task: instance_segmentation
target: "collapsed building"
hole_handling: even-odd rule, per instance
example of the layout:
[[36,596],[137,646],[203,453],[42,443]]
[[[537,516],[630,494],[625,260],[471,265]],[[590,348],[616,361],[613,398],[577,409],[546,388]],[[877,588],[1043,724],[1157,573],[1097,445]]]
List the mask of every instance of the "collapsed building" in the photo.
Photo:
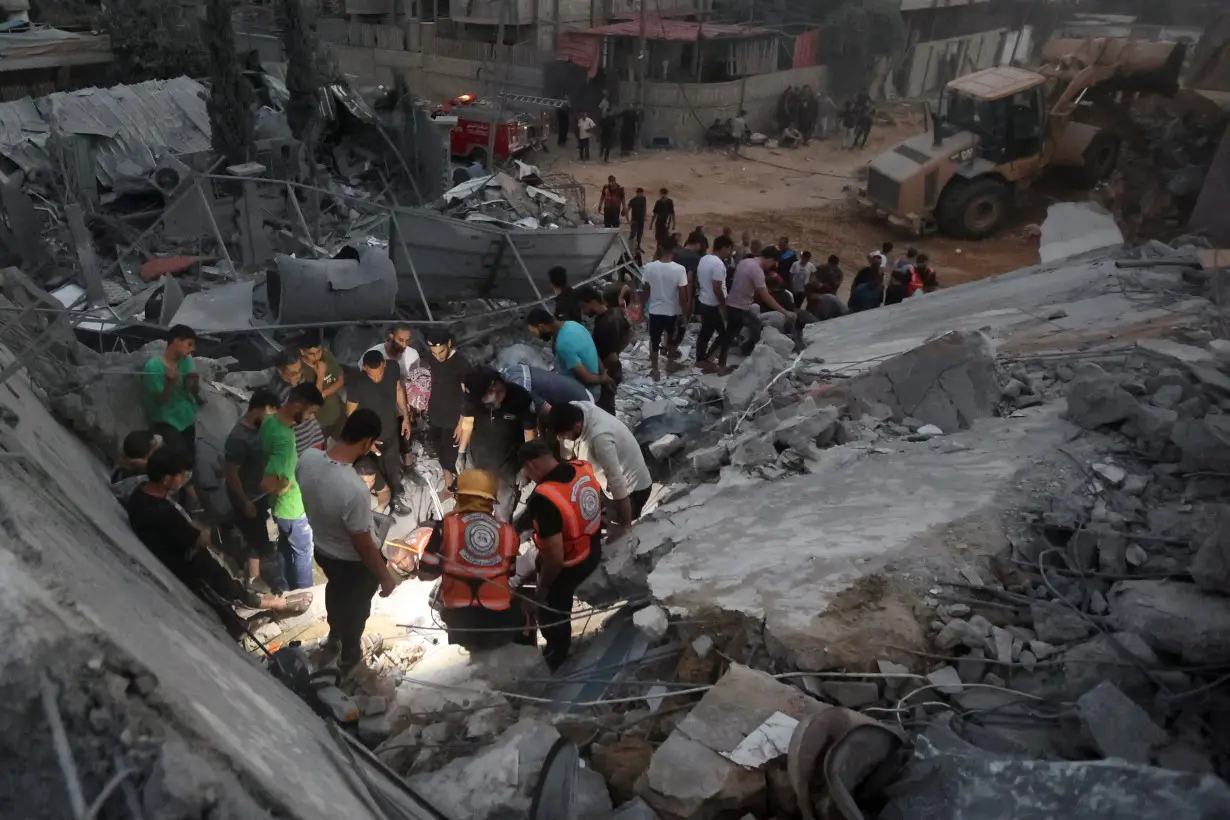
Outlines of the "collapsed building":
[[[423,589],[409,582],[375,605],[374,677],[354,695],[363,715],[344,729],[314,716],[299,698],[226,639],[191,595],[134,539],[107,488],[103,463],[67,426],[91,441],[123,411],[124,367],[78,343],[48,294],[14,268],[4,271],[0,420],[5,620],[16,643],[4,673],[6,738],[21,739],[22,777],[8,780],[0,804],[21,817],[62,816],[97,799],[102,816],[147,816],[545,817],[552,806],[580,818],[1061,816],[1222,817],[1230,807],[1223,725],[1230,658],[1230,607],[1225,534],[1230,368],[1223,291],[1228,259],[1197,236],[1125,249],[1106,214],[1088,206],[1059,209],[1043,228],[1045,264],[809,328],[802,352],[772,330],[730,376],[674,376],[656,387],[646,376],[640,344],[624,353],[629,377],[620,410],[653,456],[660,483],[650,515],[607,550],[575,616],[585,634],[569,664],[552,677],[534,649],[513,647],[474,656],[444,644]],[[240,376],[230,361],[203,361],[208,416],[233,421]],[[253,637],[268,646],[313,636],[322,616],[319,605],[300,620],[262,626]]]

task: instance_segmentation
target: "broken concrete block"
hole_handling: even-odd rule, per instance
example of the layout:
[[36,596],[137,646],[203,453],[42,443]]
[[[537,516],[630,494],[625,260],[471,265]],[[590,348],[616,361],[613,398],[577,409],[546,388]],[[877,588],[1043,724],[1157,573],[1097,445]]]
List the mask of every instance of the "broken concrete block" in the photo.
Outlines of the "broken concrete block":
[[951,332],[887,361],[875,368],[852,378],[847,384],[851,394],[865,406],[885,405],[896,421],[911,416],[923,425],[934,425],[947,432],[968,429],[974,420],[992,416],[1000,393],[995,381],[994,348],[988,336],[977,332]]
[[664,398],[659,399],[649,400],[643,401],[640,408],[641,418],[642,421],[650,419],[664,414],[673,408],[673,404],[670,399]]
[[606,780],[612,797],[618,802],[640,799],[634,797],[637,780],[647,770],[656,747],[646,739],[625,735],[607,742],[595,744],[591,757],[593,769],[601,774]]
[[1126,478],[1127,472],[1120,466],[1108,463],[1094,463],[1092,467],[1093,472],[1099,476],[1111,486],[1117,488],[1121,486]]
[[1034,628],[1040,640],[1049,643],[1069,643],[1083,639],[1093,631],[1093,627],[1071,608],[1058,604],[1032,603],[1031,610]]
[[1110,635],[1102,634],[1066,650],[1061,656],[1063,676],[1063,690],[1066,698],[1074,700],[1105,680],[1135,698],[1145,698],[1151,695],[1154,686],[1148,675],[1139,667],[1132,664],[1130,659],[1135,658],[1147,669],[1159,664],[1157,656],[1139,635],[1126,632],[1117,632]]
[[928,438],[943,435],[943,430],[939,427],[933,424],[924,424],[917,429],[916,434]]
[[1132,567],[1142,567],[1148,560],[1148,553],[1138,544],[1133,544],[1128,546],[1125,552],[1125,559],[1128,565]]
[[821,407],[810,415],[793,417],[778,424],[773,432],[774,443],[779,446],[791,448],[801,453],[808,453],[813,446],[825,447],[831,443],[837,431],[839,420],[839,410],[831,407]]
[[879,692],[878,685],[871,681],[834,680],[823,682],[820,687],[823,694],[842,706],[853,709],[869,705],[879,700]]
[[750,469],[772,463],[777,459],[777,452],[772,443],[771,437],[767,435],[752,435],[736,445],[731,455],[730,462],[732,466],[744,469]]
[[1127,545],[1126,537],[1121,533],[1101,534],[1098,540],[1098,567],[1103,573],[1122,575],[1126,573],[1127,569],[1126,555]]
[[957,670],[950,666],[944,666],[926,675],[927,679],[939,692],[952,695],[960,694],[965,690]]
[[981,649],[971,649],[968,654],[957,662],[957,668],[958,674],[964,683],[977,683],[982,680],[987,664],[985,651]]
[[1186,366],[1213,363],[1215,359],[1214,355],[1208,350],[1164,339],[1148,338],[1137,340],[1135,344],[1137,349],[1153,354],[1161,358],[1171,360],[1173,363]]
[[[438,809],[449,816],[481,819],[506,817],[509,810],[526,816],[530,808],[533,789],[549,751],[559,737],[558,731],[548,724],[525,718],[506,731],[491,745],[475,756],[456,759],[435,772],[408,777],[409,785],[429,797]],[[609,796],[606,811],[610,810]]]
[[758,397],[763,400],[762,394],[771,381],[789,366],[789,362],[768,345],[757,345],[751,354],[729,375],[723,392],[727,403],[732,409],[741,411],[749,407]]
[[1111,376],[1080,376],[1071,383],[1066,399],[1068,420],[1080,427],[1091,430],[1132,418],[1138,411],[1138,401]]
[[1182,455],[1180,465],[1185,472],[1201,471],[1230,472],[1230,415],[1221,414],[1206,416],[1200,419],[1182,419],[1175,424],[1171,436],[1172,441],[1180,448]]
[[1190,568],[1192,578],[1201,589],[1211,592],[1230,593],[1230,506],[1222,506],[1217,511],[1209,528],[1200,542],[1199,548]]
[[796,720],[831,708],[795,688],[777,681],[765,673],[734,665],[676,727],[654,754],[648,769],[637,784],[637,792],[650,806],[663,815],[682,820],[699,820],[752,808],[764,797],[767,786],[764,768],[751,769],[737,764],[725,757],[777,712]]
[[687,455],[693,469],[700,473],[709,473],[719,471],[728,458],[728,450],[726,445],[721,443],[712,446],[695,450]]
[[1177,655],[1189,664],[1215,664],[1230,663],[1230,598],[1205,592],[1193,584],[1156,580],[1117,582],[1108,595],[1112,618],[1120,629],[1139,634],[1152,649]]
[[649,452],[657,459],[664,460],[684,448],[684,441],[678,435],[672,434],[666,434],[648,445]]
[[1013,635],[1006,630],[998,627],[993,627],[991,636],[994,645],[996,662],[1002,665],[1008,665],[1012,663],[1013,643]]
[[1146,712],[1109,681],[1105,681],[1077,699],[1076,706],[1085,733],[1104,758],[1116,758],[1139,764],[1148,764],[1152,748],[1165,744],[1169,739],[1168,735],[1151,720]]
[[1101,249],[1122,246],[1124,238],[1112,215],[1101,206],[1092,202],[1057,202],[1050,205],[1046,217],[1042,223],[1039,245],[1040,262],[1045,265],[1063,259]]
[[1184,389],[1181,385],[1168,384],[1161,387],[1150,396],[1150,403],[1155,407],[1174,410],[1182,401],[1184,396]]
[[1109,606],[1104,595],[1099,591],[1095,589],[1090,591],[1089,596],[1089,609],[1091,613],[1099,615],[1104,614],[1108,611]]
[[760,344],[766,345],[773,349],[778,355],[788,360],[794,357],[795,345],[793,340],[773,327],[767,326],[762,329],[760,340]]
[[669,627],[669,616],[666,610],[659,606],[651,605],[635,612],[632,618],[634,625],[654,641],[660,640],[666,633]]
[[1230,786],[1214,775],[1200,775],[1112,761],[1071,761],[1001,756],[975,746],[956,735],[947,725],[932,726],[918,739],[914,747],[913,772],[894,786],[895,798],[877,815],[885,820],[937,820],[941,818],[965,818],[969,820],[1054,820],[1058,818],[1079,818],[1083,820],[1178,820],[1215,820],[1230,814]]
[[884,676],[886,692],[894,695],[909,679],[911,674],[909,668],[901,664],[879,658],[877,665],[879,673]]
[[935,639],[936,646],[943,650],[949,650],[959,645],[964,645],[972,649],[983,647],[984,632],[969,622],[954,618],[939,632]]

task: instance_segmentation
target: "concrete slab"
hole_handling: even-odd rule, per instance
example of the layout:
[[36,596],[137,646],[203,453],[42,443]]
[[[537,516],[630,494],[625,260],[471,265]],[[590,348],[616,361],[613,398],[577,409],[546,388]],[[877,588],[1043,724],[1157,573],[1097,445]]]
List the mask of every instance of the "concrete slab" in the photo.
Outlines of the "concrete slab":
[[1054,407],[1031,408],[1018,419],[983,419],[970,430],[926,442],[897,444],[891,454],[881,454],[855,444],[824,451],[826,455],[852,457],[840,470],[818,467],[815,474],[774,482],[771,490],[750,495],[746,486],[736,484],[714,492],[702,506],[688,506],[686,498],[663,519],[638,526],[641,550],[651,550],[671,538],[677,546],[661,559],[648,578],[653,595],[670,607],[685,610],[714,606],[765,619],[768,632],[798,652],[806,652],[815,619],[852,583],[893,563],[897,565],[926,556],[942,561],[945,556],[922,542],[930,531],[989,508],[999,491],[1012,488],[1014,476],[1038,456],[1061,443],[1067,430]]

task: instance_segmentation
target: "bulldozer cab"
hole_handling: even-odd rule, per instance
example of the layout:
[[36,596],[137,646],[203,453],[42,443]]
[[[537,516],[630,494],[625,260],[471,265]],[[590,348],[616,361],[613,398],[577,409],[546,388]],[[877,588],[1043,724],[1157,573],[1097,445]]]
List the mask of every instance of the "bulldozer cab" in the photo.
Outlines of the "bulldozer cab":
[[997,165],[1036,155],[1042,151],[1047,115],[1045,92],[1046,78],[1033,72],[1004,67],[977,72],[949,83],[940,101],[936,125],[937,137],[941,140],[964,131],[974,134],[978,138],[977,151],[982,158]]

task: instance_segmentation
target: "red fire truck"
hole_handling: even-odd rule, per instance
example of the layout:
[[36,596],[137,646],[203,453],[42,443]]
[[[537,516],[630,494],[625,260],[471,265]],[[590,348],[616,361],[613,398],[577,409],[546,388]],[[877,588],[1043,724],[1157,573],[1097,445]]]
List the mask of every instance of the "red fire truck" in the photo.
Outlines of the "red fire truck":
[[546,141],[550,126],[550,115],[545,112],[535,115],[513,109],[517,103],[527,101],[536,103],[535,108],[549,108],[538,101],[544,98],[507,98],[501,107],[471,95],[461,95],[438,106],[433,113],[434,118],[441,120],[447,117],[457,119],[450,133],[450,150],[452,154],[482,164],[486,162],[492,124],[499,118],[494,145],[495,159],[502,162]]

